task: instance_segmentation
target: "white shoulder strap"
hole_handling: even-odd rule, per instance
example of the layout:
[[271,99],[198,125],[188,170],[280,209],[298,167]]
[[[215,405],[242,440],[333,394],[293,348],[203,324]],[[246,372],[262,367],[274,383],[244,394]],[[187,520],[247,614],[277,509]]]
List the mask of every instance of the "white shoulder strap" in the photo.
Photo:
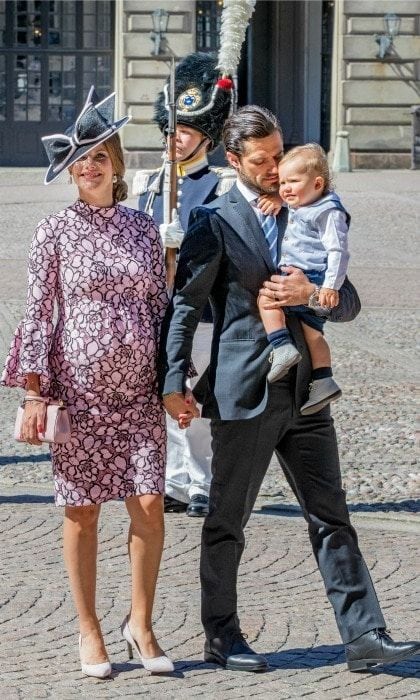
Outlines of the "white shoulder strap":
[[216,189],[216,195],[219,196],[228,192],[236,181],[236,172],[233,168],[227,167],[210,167],[210,170],[216,174],[219,179],[219,182]]
[[160,171],[155,169],[151,170],[145,170],[139,170],[135,172],[132,184],[132,194],[138,196],[146,193],[148,189],[150,179],[152,175],[157,173]]

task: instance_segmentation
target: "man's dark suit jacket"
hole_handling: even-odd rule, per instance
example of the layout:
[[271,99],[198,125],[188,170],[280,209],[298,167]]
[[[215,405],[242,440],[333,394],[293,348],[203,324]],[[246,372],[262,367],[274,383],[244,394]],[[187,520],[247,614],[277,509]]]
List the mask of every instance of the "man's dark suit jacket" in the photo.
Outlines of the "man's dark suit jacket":
[[[162,393],[183,392],[190,364],[193,336],[208,298],[212,307],[214,327],[209,367],[195,386],[194,395],[203,406],[202,417],[230,420],[252,418],[264,410],[267,398],[266,376],[269,370],[270,349],[257,307],[258,292],[266,279],[276,273],[262,229],[250,205],[235,184],[231,190],[205,207],[198,207],[191,212],[188,230],[181,248],[175,284],[175,292],[164,324],[159,365]],[[311,372],[310,360],[299,321],[290,314],[287,321],[297,347],[303,356],[296,369],[295,400],[298,409],[306,401]],[[358,314],[360,303],[354,288],[345,283],[340,291],[340,304],[334,311],[334,320],[350,321]],[[279,259],[281,242],[287,222],[287,211],[283,207],[278,217],[279,237]]]

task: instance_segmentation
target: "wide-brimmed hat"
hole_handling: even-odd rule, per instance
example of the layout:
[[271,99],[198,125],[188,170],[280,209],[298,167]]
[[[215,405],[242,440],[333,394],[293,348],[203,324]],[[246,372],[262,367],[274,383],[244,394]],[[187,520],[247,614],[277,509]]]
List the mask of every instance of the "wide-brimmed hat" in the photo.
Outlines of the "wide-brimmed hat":
[[[232,108],[233,94],[233,81],[228,77],[221,77],[217,65],[217,57],[204,53],[199,52],[187,55],[177,66],[175,70],[175,96],[177,115],[177,123],[189,126],[203,133],[211,142],[211,148],[216,147],[220,140],[224,122],[229,115]],[[163,133],[168,129],[169,112],[168,82],[155,102],[154,119]]]
[[94,87],[92,86],[87,97],[85,104],[74,124],[67,129],[64,134],[55,134],[42,137],[42,141],[48,157],[50,164],[44,180],[44,184],[48,184],[58,177],[61,172],[98,145],[105,141],[118,131],[129,121],[130,117],[128,116],[114,122],[115,92],[100,101]]

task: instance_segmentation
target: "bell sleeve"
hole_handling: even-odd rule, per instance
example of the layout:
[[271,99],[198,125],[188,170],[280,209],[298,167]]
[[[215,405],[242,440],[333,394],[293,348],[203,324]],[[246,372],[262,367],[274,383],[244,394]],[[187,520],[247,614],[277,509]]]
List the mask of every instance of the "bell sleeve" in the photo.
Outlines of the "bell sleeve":
[[5,386],[26,388],[26,374],[33,373],[40,375],[40,383],[41,393],[45,395],[49,392],[50,380],[49,355],[53,333],[53,322],[54,304],[57,290],[58,264],[55,242],[55,232],[53,224],[54,218],[42,220],[38,225],[32,240],[29,257],[28,274],[28,289],[25,316],[16,330],[6,362],[1,381]]

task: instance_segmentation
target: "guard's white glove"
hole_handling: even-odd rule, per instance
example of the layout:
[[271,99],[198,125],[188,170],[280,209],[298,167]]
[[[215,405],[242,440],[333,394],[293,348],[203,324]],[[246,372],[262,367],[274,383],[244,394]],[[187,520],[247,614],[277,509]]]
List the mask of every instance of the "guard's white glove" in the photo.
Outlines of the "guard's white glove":
[[180,248],[183,239],[185,234],[184,230],[182,228],[178,214],[176,209],[173,209],[172,214],[172,222],[168,224],[162,224],[159,226],[159,230],[163,245],[164,248]]

